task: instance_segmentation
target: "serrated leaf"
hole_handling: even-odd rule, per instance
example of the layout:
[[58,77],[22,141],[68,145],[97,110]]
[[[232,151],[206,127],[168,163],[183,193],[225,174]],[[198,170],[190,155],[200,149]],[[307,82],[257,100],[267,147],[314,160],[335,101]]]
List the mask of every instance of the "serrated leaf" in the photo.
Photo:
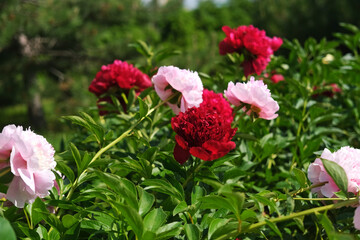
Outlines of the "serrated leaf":
[[340,165],[333,161],[328,160],[321,158],[323,164],[326,171],[334,181],[335,183],[343,193],[347,194],[348,192],[348,179],[345,171]]

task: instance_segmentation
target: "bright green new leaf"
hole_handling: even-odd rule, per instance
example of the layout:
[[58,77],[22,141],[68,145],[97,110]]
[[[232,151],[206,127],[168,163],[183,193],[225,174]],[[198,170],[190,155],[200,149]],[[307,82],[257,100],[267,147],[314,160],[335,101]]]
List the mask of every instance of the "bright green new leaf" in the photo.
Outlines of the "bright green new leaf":
[[144,219],[144,223],[145,229],[149,231],[154,232],[165,223],[167,216],[163,210],[161,209],[163,208],[157,208],[155,209],[154,209],[146,215]]
[[187,237],[188,240],[200,240],[201,234],[199,229],[196,225],[192,224],[187,224],[184,226],[185,232],[185,233]]

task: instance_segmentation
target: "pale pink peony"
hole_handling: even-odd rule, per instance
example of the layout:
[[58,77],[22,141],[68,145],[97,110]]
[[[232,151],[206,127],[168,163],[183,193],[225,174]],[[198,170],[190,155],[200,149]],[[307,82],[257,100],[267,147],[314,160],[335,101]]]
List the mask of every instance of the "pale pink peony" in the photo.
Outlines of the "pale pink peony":
[[270,90],[267,87],[262,80],[255,80],[252,76],[249,81],[245,83],[236,83],[236,86],[233,82],[229,82],[227,90],[225,90],[225,96],[228,98],[229,102],[236,106],[239,106],[243,104],[247,104],[249,108],[244,107],[243,110],[249,115],[254,112],[259,118],[270,120],[275,118],[279,115],[275,113],[279,110],[279,105],[271,96]]
[[353,222],[354,226],[356,229],[360,230],[360,207],[357,207],[355,211],[354,216]]
[[185,112],[188,108],[195,107],[199,107],[202,101],[203,86],[200,78],[197,72],[192,72],[188,70],[184,70],[173,66],[164,66],[159,68],[157,74],[152,77],[152,81],[154,85],[155,90],[161,99],[164,100],[168,99],[169,97],[177,92],[181,92],[181,99],[176,103],[167,103],[171,107],[175,114],[178,114],[181,110],[181,112]]
[[25,203],[31,203],[38,197],[42,198],[48,195],[50,190],[54,185],[55,176],[52,171],[55,167],[54,155],[55,151],[45,138],[29,130],[24,131],[21,126],[17,127],[14,125],[7,125],[0,134],[0,161],[2,164],[2,168],[10,166],[11,171],[14,176],[10,184],[6,194],[6,198],[19,208],[23,208]]
[[[360,150],[356,149],[346,146],[335,152],[331,153],[328,149],[324,149],[321,158],[335,162],[339,165],[345,170],[348,180],[348,191],[355,194],[359,191],[360,187]],[[320,158],[318,158],[312,163],[311,163],[308,169],[308,177],[310,181],[314,184],[322,183],[327,182],[326,184],[320,187],[312,189],[313,192],[317,192],[321,196],[332,198],[337,196],[333,193],[340,191],[334,181],[326,171]]]

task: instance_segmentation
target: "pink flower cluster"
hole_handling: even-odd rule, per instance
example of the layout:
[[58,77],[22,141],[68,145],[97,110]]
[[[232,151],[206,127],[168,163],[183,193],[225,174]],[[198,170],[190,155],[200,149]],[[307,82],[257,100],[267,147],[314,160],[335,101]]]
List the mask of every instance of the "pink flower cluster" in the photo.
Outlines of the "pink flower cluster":
[[8,187],[8,189],[5,197],[13,203],[16,207],[23,208],[25,203],[31,203],[38,197],[42,198],[49,195],[49,190],[54,186],[55,176],[52,171],[55,167],[54,154],[55,152],[51,144],[49,144],[45,138],[29,130],[24,130],[21,126],[17,127],[14,125],[5,126],[0,134],[0,170],[6,171],[6,168],[10,168],[13,178]]
[[152,82],[153,80],[155,90],[159,96],[161,100],[165,100],[174,94],[180,91],[181,95],[178,101],[172,102],[168,104],[177,115],[180,111],[185,112],[188,108],[195,107],[199,107],[202,101],[203,86],[200,78],[196,72],[192,72],[188,70],[180,69],[176,67],[172,66],[164,66],[159,68],[157,74],[152,77]]
[[[328,149],[324,149],[323,153],[321,154],[321,158],[324,159],[336,162],[340,166],[343,168],[346,173],[348,181],[348,192],[356,194],[360,191],[360,150],[356,149],[346,146],[333,153],[331,153]],[[320,197],[324,196],[329,198],[336,197],[335,193],[341,190],[337,186],[334,181],[326,171],[320,158],[315,158],[317,159],[312,163],[310,165],[308,169],[308,177],[312,184],[326,183],[325,185],[312,189],[312,192],[316,192]],[[355,228],[360,229],[360,212],[359,207],[355,210],[354,222]]]
[[[132,65],[124,61],[115,60],[113,64],[105,65],[101,66],[101,71],[98,72],[89,87],[89,91],[93,93],[98,97],[99,97],[99,101],[111,102],[111,98],[103,95],[112,93],[113,94],[124,92],[127,95],[129,89],[134,88],[136,93],[138,94],[147,88],[152,86],[149,76],[143,73]],[[117,97],[122,104],[124,109],[126,109],[124,101],[121,97]],[[103,115],[107,113],[106,111],[100,111],[100,114]]]
[[226,91],[225,89],[225,96],[228,98],[229,102],[236,106],[244,105],[243,110],[249,115],[253,114],[257,117],[269,120],[276,118],[279,115],[275,113],[279,110],[279,105],[271,96],[270,90],[267,87],[262,80],[256,80],[252,77],[247,83],[236,83],[230,82]]
[[254,73],[260,75],[266,68],[266,67],[270,61],[270,57],[273,53],[279,49],[283,42],[281,38],[275,37],[271,38],[267,37],[264,30],[261,30],[251,25],[249,26],[240,26],[236,29],[232,29],[227,26],[223,26],[222,29],[226,35],[225,39],[219,43],[219,51],[222,56],[228,53],[232,53],[236,52],[240,54],[244,54],[245,58],[243,65],[245,77]]

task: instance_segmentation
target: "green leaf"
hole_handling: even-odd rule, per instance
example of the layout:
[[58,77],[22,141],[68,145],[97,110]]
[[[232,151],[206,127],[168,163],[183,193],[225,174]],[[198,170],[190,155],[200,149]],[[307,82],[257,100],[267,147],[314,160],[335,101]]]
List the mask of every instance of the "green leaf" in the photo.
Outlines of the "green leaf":
[[70,228],[71,227],[75,224],[79,222],[80,221],[73,216],[69,214],[67,214],[63,216],[62,219],[63,226],[66,228]]
[[283,239],[282,234],[279,229],[276,225],[276,224],[266,219],[265,220],[266,224],[282,239]]
[[124,198],[126,202],[131,208],[136,209],[137,212],[139,207],[138,208],[137,194],[136,189],[133,183],[126,179],[120,177],[116,175],[103,172],[97,170],[95,173],[106,185],[115,192],[120,195],[120,197]]
[[231,219],[226,219],[216,218],[212,220],[209,227],[208,235],[208,239],[212,239],[212,236],[215,231],[224,227],[230,220]]
[[155,199],[154,195],[151,194],[142,189],[143,188],[138,187],[139,194],[140,198],[139,203],[139,214],[142,216],[146,214],[151,208],[155,201]]
[[139,110],[140,118],[145,117],[148,112],[148,106],[142,99],[138,97],[139,105]]
[[182,201],[174,208],[173,212],[173,216],[177,215],[179,213],[186,211],[188,208],[188,206],[186,202],[184,201]]
[[82,174],[81,173],[80,170],[81,172],[81,156],[79,151],[76,146],[72,143],[70,143],[70,149],[72,153],[72,155],[75,161],[78,171],[78,175]]
[[0,239],[5,240],[16,240],[16,236],[14,231],[9,221],[6,219],[2,217],[0,217]]
[[225,236],[226,238],[227,239],[235,239],[236,235],[238,235],[238,231],[242,229],[243,227],[248,225],[248,223],[244,222],[243,221],[240,227],[239,226],[239,222],[235,221],[231,221],[233,222],[228,222],[227,224],[222,226],[221,228],[217,228],[212,234],[211,239],[220,239],[218,238],[224,239]]
[[321,158],[322,161],[325,169],[326,171],[334,181],[341,191],[347,195],[348,191],[348,179],[345,170],[339,165],[336,162],[328,160]]
[[62,173],[69,179],[71,183],[73,183],[75,179],[75,175],[72,169],[63,162],[61,161],[57,161],[56,169],[60,171]]
[[239,221],[245,199],[245,195],[244,193],[236,192],[230,192],[228,193],[222,193],[223,195],[227,197],[229,204],[232,206],[233,212],[236,216]]
[[155,209],[154,209],[146,215],[143,222],[144,222],[145,229],[149,231],[154,232],[165,223],[167,215],[165,213],[162,209],[163,208],[157,208]]
[[142,184],[148,186],[144,189],[146,190],[149,189],[153,189],[159,192],[167,194],[174,197],[179,200],[181,201],[184,200],[184,196],[182,192],[181,192],[176,188],[170,184],[167,180],[161,179],[146,179]]
[[233,207],[228,201],[228,200],[220,196],[214,195],[210,195],[212,196],[206,196],[200,199],[201,203],[200,209],[219,209],[224,208],[229,210],[233,212],[235,211]]
[[197,185],[196,186],[195,185],[191,194],[191,204],[195,204],[196,203],[205,195],[205,189]]
[[199,228],[196,225],[192,224],[186,224],[184,227],[185,233],[188,240],[200,240],[200,234],[201,236]]
[[34,202],[33,203],[28,205],[29,206],[31,206],[31,211],[30,209],[31,214],[30,215],[32,223],[34,226],[38,224],[39,222],[43,220],[44,216],[44,215],[48,214],[48,211],[44,203],[40,198],[36,198]]
[[143,232],[144,226],[143,221],[141,217],[138,212],[134,209],[124,204],[113,201],[110,202],[113,207],[118,210],[119,214],[123,215],[130,226],[138,238],[139,239],[141,239]]
[[325,213],[321,213],[315,212],[315,214],[320,224],[324,227],[325,231],[328,236],[330,240],[336,240],[333,238],[333,234],[337,231],[335,231],[335,226],[334,228],[333,224],[329,218],[327,216],[325,211]]
[[128,102],[127,103],[127,109],[129,110],[134,102],[135,98],[135,89],[133,88],[132,87],[129,91],[127,98]]
[[295,168],[292,171],[292,172],[295,176],[301,187],[302,188],[308,187],[307,186],[307,178],[304,172],[299,169]]
[[160,227],[156,232],[157,236],[156,239],[158,240],[162,240],[171,238],[175,236],[178,236],[182,230],[181,225],[182,225],[181,222],[173,222]]
[[41,225],[40,224],[36,230],[36,231],[39,235],[41,240],[42,239],[48,240],[49,238],[47,230],[44,226]]
[[149,231],[145,231],[143,234],[142,238],[140,239],[147,240],[155,240],[156,238],[156,233]]

